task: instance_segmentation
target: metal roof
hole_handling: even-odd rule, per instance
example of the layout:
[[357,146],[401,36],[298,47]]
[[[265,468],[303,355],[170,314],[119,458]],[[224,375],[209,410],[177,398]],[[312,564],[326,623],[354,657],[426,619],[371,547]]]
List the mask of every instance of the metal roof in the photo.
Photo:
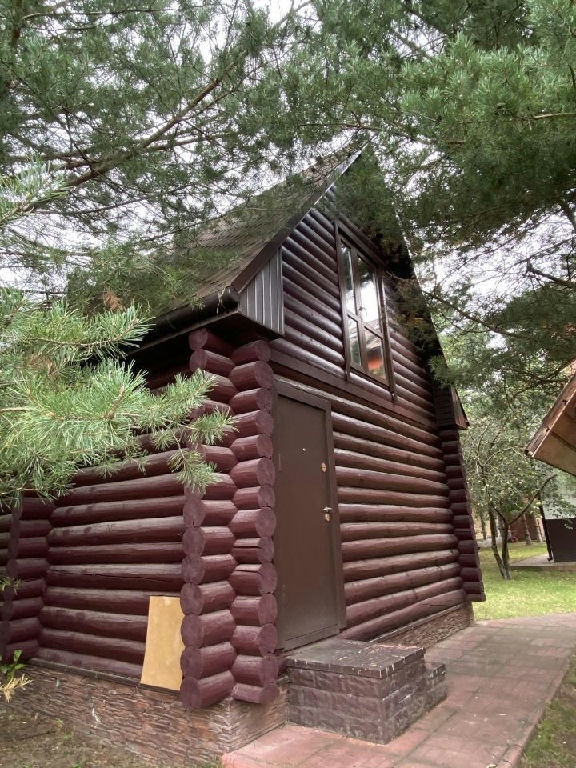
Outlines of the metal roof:
[[544,418],[541,425],[526,447],[526,452],[531,456],[550,465],[572,474],[576,476],[576,374],[574,374],[564,388],[556,401]]

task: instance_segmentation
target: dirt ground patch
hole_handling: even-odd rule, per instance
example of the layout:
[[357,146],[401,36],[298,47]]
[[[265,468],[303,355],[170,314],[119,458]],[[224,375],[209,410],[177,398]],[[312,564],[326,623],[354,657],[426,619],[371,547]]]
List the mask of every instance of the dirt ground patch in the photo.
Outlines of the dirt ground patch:
[[74,733],[60,720],[42,715],[29,715],[10,706],[0,702],[0,768],[150,768],[151,764],[138,757],[127,752],[103,745],[99,742]]

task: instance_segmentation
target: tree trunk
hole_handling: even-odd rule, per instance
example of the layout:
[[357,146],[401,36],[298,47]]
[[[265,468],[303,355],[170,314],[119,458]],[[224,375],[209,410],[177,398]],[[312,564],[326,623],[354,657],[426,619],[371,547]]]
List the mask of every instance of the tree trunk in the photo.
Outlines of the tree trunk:
[[491,548],[499,570],[503,579],[510,578],[506,574],[506,570],[504,567],[503,561],[498,548],[497,537],[498,539],[498,524],[496,516],[496,513],[491,510],[489,512],[489,519],[491,538]]
[[511,580],[510,565],[510,558],[508,537],[509,535],[509,527],[506,521],[501,518],[502,544],[502,566],[501,571],[502,577],[506,580]]
[[484,515],[483,515],[481,516],[480,517],[480,522],[483,540],[486,541],[488,537],[487,530],[486,519]]
[[524,534],[525,542],[526,546],[532,546],[532,539],[531,537],[526,513],[524,513],[522,517],[524,526]]

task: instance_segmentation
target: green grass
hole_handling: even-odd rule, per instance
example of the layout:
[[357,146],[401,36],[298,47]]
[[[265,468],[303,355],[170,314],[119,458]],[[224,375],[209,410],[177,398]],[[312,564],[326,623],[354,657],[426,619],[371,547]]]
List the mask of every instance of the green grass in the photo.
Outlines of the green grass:
[[557,696],[547,707],[545,714],[534,735],[524,753],[520,768],[573,768],[576,764],[576,732],[574,725],[576,714],[576,655],[572,661],[570,669]]
[[[486,603],[474,603],[474,613],[477,620],[518,617],[541,614],[575,612],[576,608],[576,573],[566,573],[550,571],[512,571],[512,581],[505,581],[501,578],[491,550],[482,548],[480,554],[486,597]],[[545,545],[535,544],[529,547],[522,543],[511,544],[511,560],[519,560],[546,553]]]

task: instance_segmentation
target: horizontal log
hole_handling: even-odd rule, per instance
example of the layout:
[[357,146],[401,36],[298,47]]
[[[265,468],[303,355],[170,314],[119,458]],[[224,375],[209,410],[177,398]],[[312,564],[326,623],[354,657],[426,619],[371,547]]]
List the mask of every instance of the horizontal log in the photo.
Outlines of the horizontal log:
[[237,683],[242,683],[257,686],[266,686],[267,684],[276,682],[278,675],[279,664],[277,658],[271,654],[263,657],[258,657],[243,655],[238,655],[231,670]]
[[214,374],[212,375],[213,383],[212,387],[210,390],[210,397],[212,400],[226,404],[229,404],[238,391],[234,384],[228,378]]
[[180,601],[182,609],[185,614],[196,614],[194,615],[207,614],[216,611],[229,608],[235,596],[235,592],[229,582],[223,581],[198,585],[190,583],[186,583],[182,588],[180,596]]
[[265,705],[270,703],[278,697],[279,693],[279,686],[275,683],[270,683],[263,687],[254,686],[238,683],[233,686],[232,695],[234,699],[255,704]]
[[250,510],[269,507],[273,509],[275,501],[275,496],[273,487],[268,485],[252,488],[242,488],[237,490],[233,498],[234,503],[239,510]]
[[259,388],[240,392],[231,399],[230,406],[234,414],[240,414],[249,412],[262,410],[267,411],[271,411],[272,407],[272,394],[270,389],[261,387]]
[[170,460],[178,453],[174,450],[168,450],[141,457],[138,461],[132,460],[118,463],[106,468],[106,472],[99,466],[82,468],[74,477],[74,486],[87,486],[109,482],[118,482],[133,479],[137,479],[145,476],[149,477],[171,473]]
[[242,488],[266,485],[273,485],[275,476],[275,471],[274,466],[271,460],[267,458],[257,458],[247,461],[241,461],[230,471],[230,476],[237,488]]
[[414,605],[398,610],[363,623],[343,631],[340,637],[355,640],[369,640],[417,620],[465,602],[465,593],[462,589],[424,600]]
[[236,625],[232,639],[232,644],[238,653],[247,655],[258,656],[263,656],[274,653],[277,646],[278,638],[276,629],[273,624],[266,624],[261,626]]
[[235,536],[227,527],[221,526],[205,526],[201,527],[188,527],[183,536],[182,543],[184,551],[187,555],[210,555],[229,554],[235,541]]
[[456,548],[438,551],[424,552],[378,558],[374,558],[360,561],[344,562],[343,567],[345,582],[380,577],[390,573],[394,573],[436,565],[442,565],[456,561],[459,555]]
[[48,565],[48,561],[42,558],[40,559],[33,559],[11,560],[6,564],[6,575],[12,579],[22,581],[35,580],[45,575]]
[[336,466],[336,477],[339,484],[344,486],[380,490],[394,490],[415,493],[433,494],[447,498],[449,489],[445,483],[399,474],[395,474],[356,467],[348,467]]
[[87,565],[51,566],[46,576],[47,584],[51,586],[80,588],[99,589],[153,590],[165,594],[179,591],[183,581],[181,563],[172,564],[106,565]]
[[0,533],[4,534],[5,533],[9,533],[11,526],[13,517],[11,513],[6,513],[4,514],[0,514]]
[[234,367],[234,364],[229,357],[204,349],[197,349],[190,355],[189,366],[191,371],[201,370],[224,377],[228,377]]
[[235,455],[237,461],[248,461],[252,459],[256,459],[261,457],[266,458],[271,458],[273,454],[273,443],[270,436],[258,434],[249,436],[242,438],[238,438],[232,443],[231,448]]
[[[334,446],[339,449],[354,451],[362,455],[370,456],[397,463],[402,465],[402,472],[407,471],[407,467],[413,466],[412,474],[421,472],[423,470],[438,473],[433,479],[444,476],[444,463],[442,457],[435,458],[415,453],[411,451],[393,447],[380,442],[364,438],[359,435],[353,436],[336,431],[334,435]],[[383,466],[381,471],[387,471]]]
[[[283,286],[285,298],[292,297],[307,308],[306,314],[313,312],[315,317],[319,318],[319,322],[324,322],[323,327],[327,330],[336,327],[341,326],[341,315],[338,302],[336,308],[333,304],[329,305],[320,301],[306,289],[306,285],[296,271],[288,266],[286,270],[283,269]],[[326,327],[326,323],[331,325]]]
[[376,444],[356,438],[344,438],[344,442],[351,444],[352,450],[344,450],[338,447],[334,449],[335,464],[340,467],[352,467],[397,475],[405,475],[422,480],[445,483],[445,472],[438,470],[432,470],[399,461],[390,461],[370,454]]
[[103,502],[72,506],[68,505],[58,506],[52,514],[52,522],[54,526],[62,526],[79,525],[120,520],[142,520],[146,518],[172,517],[181,514],[185,499],[184,494],[168,497],[155,497],[125,501]]
[[232,371],[230,375],[230,380],[237,390],[249,390],[262,387],[268,389],[272,387],[274,379],[274,375],[268,363],[260,361],[256,361],[238,365]]
[[104,611],[108,613],[136,615],[144,617],[148,615],[150,598],[151,594],[159,594],[166,595],[165,591],[161,593],[148,591],[113,589],[88,589],[48,586],[44,595],[45,606],[55,606],[79,610],[94,611]]
[[227,671],[220,674],[198,680],[190,676],[184,677],[180,690],[180,700],[186,706],[193,709],[204,708],[211,706],[221,701],[230,696],[234,683],[234,679],[231,672]]
[[201,648],[186,647],[182,654],[180,662],[183,676],[198,679],[209,677],[230,670],[237,656],[236,651],[230,643],[225,642],[220,644]]
[[271,562],[274,555],[274,546],[272,538],[267,537],[261,538],[238,539],[232,549],[232,554],[238,563],[253,564]]
[[235,349],[231,356],[233,361],[238,367],[246,364],[260,361],[265,363],[270,360],[270,348],[268,342],[261,339],[246,344]]
[[26,558],[45,558],[48,552],[48,544],[45,537],[35,538],[23,538],[19,537],[11,541],[7,549],[7,553],[9,557]]
[[239,564],[235,569],[230,578],[237,595],[247,595],[255,596],[274,592],[277,585],[277,575],[275,567],[271,563],[251,564]]
[[239,509],[232,519],[229,525],[230,529],[237,538],[250,538],[269,537],[273,535],[276,525],[276,518],[272,509],[267,507],[256,509]]
[[251,411],[251,412],[239,414],[234,421],[234,426],[236,430],[236,439],[260,434],[269,436],[273,434],[274,421],[272,415],[266,411]]
[[415,535],[390,539],[370,539],[362,541],[346,541],[342,543],[342,557],[345,562],[384,557],[389,555],[413,553],[442,549],[450,549],[456,546],[458,542],[457,538],[452,534],[428,534],[424,535]]
[[379,538],[393,538],[429,534],[453,534],[453,529],[451,523],[407,522],[362,522],[360,523],[346,523],[341,525],[341,537],[343,541],[355,541]]
[[226,642],[231,639],[235,629],[235,620],[228,609],[202,615],[186,614],[182,622],[181,633],[183,642],[186,647],[201,648]]
[[45,606],[40,613],[40,620],[44,628],[87,634],[145,642],[148,619],[144,616],[137,616],[88,610],[80,610],[51,606]]
[[[320,313],[317,306],[311,301],[309,296],[303,298],[300,292],[291,285],[284,293],[285,318],[301,331],[315,328],[319,339],[324,339],[336,350],[343,345],[343,332],[341,323],[334,322],[331,315],[327,317],[325,313]],[[313,324],[308,318],[314,317]]]
[[[273,358],[274,362],[284,366],[298,374],[301,362],[308,367],[312,367],[319,377],[337,378],[344,381],[345,377],[344,357],[341,361],[341,364],[337,365],[326,358],[318,355],[306,348],[301,347],[299,344],[291,342],[281,337],[276,339],[272,342]],[[301,375],[306,377],[306,373]]]
[[300,244],[306,251],[307,262],[312,257],[315,270],[333,284],[336,290],[338,286],[338,272],[336,246],[334,241],[327,242],[324,236],[319,233],[320,226],[309,217],[305,217],[299,224],[290,237],[292,241]]
[[345,596],[347,604],[359,603],[383,595],[401,591],[461,575],[460,565],[456,562],[444,565],[421,568],[403,573],[394,573],[380,577],[345,583]]
[[322,275],[317,271],[318,263],[313,254],[313,245],[301,234],[294,230],[291,237],[283,244],[284,255],[283,262],[283,270],[290,279],[308,289],[311,294],[321,301],[325,301],[334,309],[339,308],[340,294],[338,285],[334,274],[330,279]]
[[236,465],[237,459],[231,448],[222,445],[208,446],[203,445],[197,449],[205,461],[213,465],[217,472],[226,474]]
[[233,518],[237,511],[233,501],[227,500],[203,500],[191,494],[187,499],[184,506],[183,515],[184,522],[186,526],[196,526],[207,525],[211,526],[228,525]]
[[17,588],[15,591],[14,587],[8,587],[1,593],[3,598],[7,600],[17,599],[18,601],[41,596],[44,591],[46,583],[42,574],[41,578],[26,580],[22,580],[17,583]]
[[333,425],[335,430],[352,436],[358,437],[400,449],[407,452],[415,453],[417,457],[424,456],[435,459],[443,459],[440,449],[435,446],[433,438],[426,442],[407,437],[393,430],[337,413],[333,411]]
[[448,503],[445,496],[380,489],[375,489],[351,487],[339,487],[338,492],[338,498],[339,502],[355,504],[377,504],[422,507],[429,507],[438,508],[447,507]]
[[399,592],[382,596],[347,606],[346,611],[346,618],[348,628],[399,609],[405,608],[421,600],[425,600],[435,596],[445,594],[461,588],[462,580],[459,576],[437,582],[435,582]]
[[182,567],[182,573],[185,581],[191,582],[197,584],[224,581],[228,579],[236,567],[236,560],[230,555],[215,555],[202,557],[197,556],[187,557],[183,560]]
[[191,332],[188,337],[189,348],[193,351],[201,349],[207,349],[211,351],[229,357],[235,348],[228,342],[224,340],[207,329],[203,328]]
[[65,650],[42,647],[37,650],[37,659],[59,664],[70,669],[75,668],[103,672],[131,679],[139,680],[141,676],[141,663],[131,663],[109,658],[105,658],[79,653],[72,652]]
[[184,521],[181,515],[172,517],[150,518],[137,520],[119,521],[114,521],[67,527],[54,528],[48,536],[48,541],[51,547],[69,547],[126,543],[137,544],[153,542],[180,542],[184,529]]
[[343,363],[343,348],[336,351],[329,347],[322,341],[310,336],[306,333],[299,330],[287,322],[285,329],[284,337],[287,342],[296,346],[301,350],[308,350],[319,359],[325,360],[335,366],[341,366]]
[[345,523],[374,523],[403,522],[444,523],[450,523],[453,513],[447,508],[422,507],[424,508],[391,505],[371,504],[345,504],[341,503],[338,507],[341,521]]
[[148,564],[155,563],[161,564],[170,563],[180,563],[184,554],[181,542],[151,542],[139,544],[126,543],[122,544],[116,543],[98,546],[67,546],[51,547],[48,557],[50,565],[68,565],[125,563],[130,564],[144,563]]
[[24,497],[22,502],[21,519],[23,520],[46,519],[50,518],[52,511],[54,507],[54,503],[50,501],[35,497]]
[[242,596],[235,597],[230,609],[233,616],[237,624],[246,625],[261,626],[265,624],[274,624],[278,614],[278,609],[276,599],[271,593],[256,597]]
[[52,525],[50,521],[42,519],[40,520],[23,520],[21,519],[18,524],[18,536],[21,538],[36,538],[45,537],[50,532]]
[[40,637],[40,643],[43,647],[69,651],[76,653],[109,658],[111,660],[117,660],[142,665],[145,651],[145,643],[122,639],[106,637],[53,629],[43,628]]
[[24,662],[30,660],[38,655],[40,646],[37,638],[15,643],[8,643],[5,647],[2,660],[7,663],[13,663],[17,660],[14,654],[18,654],[18,662]]
[[143,477],[125,481],[101,483],[93,486],[79,486],[71,489],[64,496],[59,499],[59,505],[67,506],[79,504],[86,504],[107,501],[119,501],[155,497],[175,496],[182,495],[183,491],[182,483],[174,473],[149,477]]
[[11,600],[5,603],[2,607],[1,611],[3,619],[8,621],[12,620],[32,618],[37,617],[44,604],[43,597],[30,597],[32,598]]
[[223,500],[230,499],[233,497],[236,490],[235,486],[229,475],[216,473],[217,480],[213,483],[207,486],[205,493],[204,498],[208,500]]
[[8,644],[18,644],[30,640],[34,640],[39,637],[42,627],[38,618],[34,617],[29,618],[13,619],[8,623],[6,634],[6,640]]

